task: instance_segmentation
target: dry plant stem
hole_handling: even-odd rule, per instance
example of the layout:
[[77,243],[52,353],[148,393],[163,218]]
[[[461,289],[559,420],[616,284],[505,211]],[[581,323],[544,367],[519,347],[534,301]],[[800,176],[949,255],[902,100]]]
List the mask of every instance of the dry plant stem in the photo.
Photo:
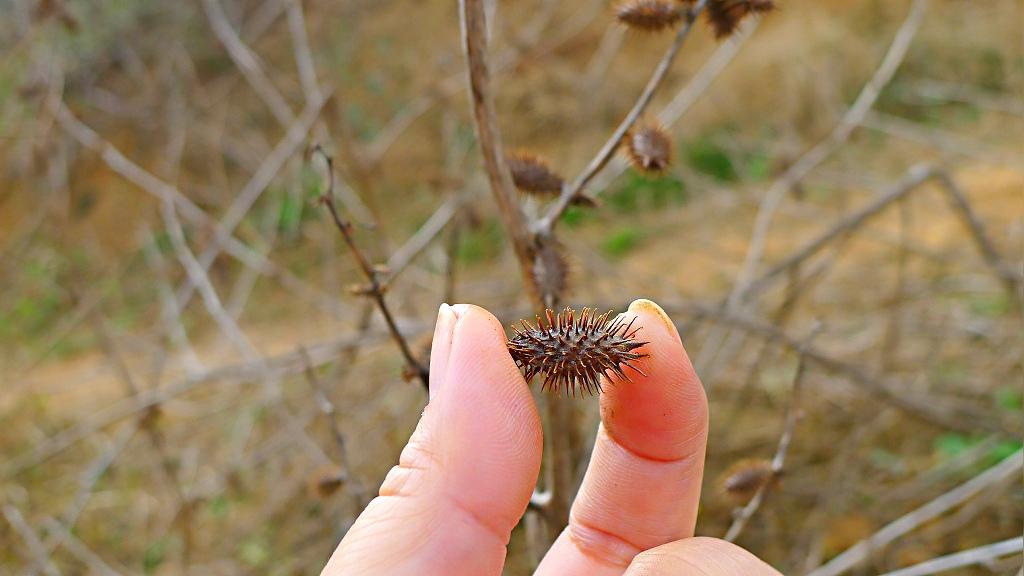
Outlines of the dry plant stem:
[[[733,60],[745,43],[757,28],[761,20],[760,16],[752,15],[744,20],[739,29],[719,46],[692,77],[675,95],[672,99],[657,115],[658,122],[670,129],[706,92],[715,80]],[[614,180],[629,168],[629,162],[622,156],[615,156],[593,180],[588,188],[588,194],[595,197],[608,188]]]
[[42,520],[45,527],[48,531],[55,533],[65,541],[64,546],[70,554],[89,568],[91,574],[106,576],[119,576],[123,573],[127,573],[127,570],[120,571],[113,568],[103,559],[90,549],[55,519],[47,517]]
[[45,567],[55,552],[67,543],[66,534],[74,528],[92,496],[96,485],[121,454],[140,427],[141,418],[134,423],[126,426],[119,430],[112,442],[91,462],[82,475],[77,492],[71,503],[62,515],[61,530],[53,531],[46,540],[44,546],[46,557],[32,564],[26,572],[26,576],[33,576]]
[[317,75],[306,29],[306,22],[301,0],[287,0],[287,20],[292,41],[299,77],[307,102],[319,100],[323,98]]
[[[322,98],[310,103],[296,120],[289,125],[285,134],[270,153],[260,162],[259,167],[238,193],[219,224],[219,228],[230,234],[240,225],[252,207],[276,177],[287,161],[299,151],[318,118],[326,100]],[[199,262],[204,272],[208,270],[223,248],[224,242],[215,236],[210,246],[203,250],[199,257]],[[179,305],[184,306],[189,300],[195,287],[194,283],[189,282],[178,291]]]
[[[777,449],[771,463],[771,477],[777,477],[781,474],[797,423],[800,418],[800,405],[806,368],[805,357],[801,351],[793,381],[789,406],[787,410],[784,428],[779,440]],[[762,483],[751,499],[739,512],[734,518],[724,537],[727,542],[735,542],[764,501],[771,482],[767,481]]]
[[172,246],[179,260],[186,271],[191,283],[197,287],[207,311],[224,334],[246,361],[258,361],[260,357],[259,353],[223,306],[217,293],[203,268],[187,245],[180,222],[177,217],[174,205],[166,201],[162,204],[161,212]]
[[909,256],[908,245],[911,239],[911,228],[912,224],[911,209],[908,199],[903,199],[897,205],[900,241],[896,256],[895,284],[892,297],[886,305],[888,318],[882,338],[880,368],[883,373],[887,373],[892,370],[902,334],[902,308],[906,298],[908,274]]
[[352,224],[340,217],[334,202],[334,176],[333,159],[318,146],[313,150],[322,156],[327,166],[328,176],[328,186],[321,198],[321,203],[326,206],[334,222],[358,267],[368,282],[366,295],[374,301],[385,321],[387,328],[403,357],[409,372],[419,379],[425,389],[429,389],[429,371],[414,356],[407,341],[399,329],[384,297],[384,287],[378,273],[369,262],[356,243],[352,234]]
[[1012,295],[1021,283],[1021,275],[1013,271],[1000,255],[983,224],[971,207],[965,195],[950,175],[941,168],[921,164],[911,167],[901,179],[883,191],[874,199],[861,208],[840,218],[824,232],[812,239],[748,284],[744,299],[753,298],[763,292],[774,279],[816,254],[827,245],[861,227],[872,218],[894,203],[902,200],[909,194],[931,180],[937,180],[949,198],[951,205],[964,221],[979,251],[997,276],[1002,280]]
[[744,300],[750,283],[763,255],[768,233],[774,214],[788,191],[804,179],[808,174],[848,141],[853,132],[857,128],[874,105],[883,88],[888,84],[902,62],[919,27],[927,5],[927,0],[915,0],[907,17],[900,27],[881,64],[842,119],[827,137],[803,155],[776,180],[766,194],[757,214],[751,239],[743,265],[729,299],[729,306],[734,307]]
[[928,576],[967,566],[982,565],[998,558],[1012,554],[1019,554],[1024,548],[1024,538],[1017,537],[943,556],[919,563],[909,567],[883,574],[882,576]]
[[10,504],[5,504],[0,509],[10,525],[22,538],[25,542],[27,551],[36,562],[42,562],[44,565],[43,571],[49,576],[59,576],[60,572],[48,557],[42,543],[34,531],[25,519],[18,508]]
[[81,145],[99,154],[104,162],[112,170],[147,193],[163,201],[171,201],[188,221],[211,230],[216,241],[221,243],[227,253],[246,266],[258,270],[264,275],[278,280],[281,285],[333,315],[343,317],[347,311],[333,298],[322,293],[286,270],[267,259],[228,232],[176,187],[158,178],[130,160],[119,150],[74,116],[64,103],[59,103],[56,113],[57,123]]
[[345,483],[352,495],[355,511],[360,511],[367,505],[366,492],[361,482],[354,477],[348,455],[347,444],[345,437],[337,421],[337,410],[316,373],[305,349],[300,348],[299,352],[303,359],[305,376],[307,381],[313,389],[318,408],[328,424],[336,449],[338,462],[341,468]]
[[615,154],[626,134],[642,115],[666,76],[679,50],[693,28],[693,24],[704,8],[708,0],[701,0],[688,11],[684,22],[658,64],[640,95],[632,108],[595,156],[578,176],[572,182],[565,185],[558,199],[535,225],[535,232],[543,237],[551,235],[557,221],[574,200],[580,195],[585,187],[607,164]]
[[496,118],[494,99],[490,91],[490,77],[487,50],[488,46],[486,21],[483,0],[460,0],[460,18],[468,71],[469,90],[479,146],[483,157],[492,193],[495,199],[504,228],[509,236],[518,262],[524,285],[535,307],[540,312],[547,304],[532,274],[534,254],[533,240],[525,217],[517,202],[517,194],[507,165]]
[[877,551],[882,549],[897,539],[965,502],[985,490],[1019,476],[1024,465],[1024,451],[1019,451],[970,480],[939,496],[926,504],[896,519],[868,538],[859,542],[834,558],[824,565],[810,572],[807,576],[837,576],[855,568],[868,559]]
[[[555,305],[555,295],[543,294],[533,274],[534,264],[534,242],[525,217],[518,204],[516,191],[506,162],[497,123],[493,96],[490,92],[487,50],[487,30],[483,0],[460,0],[460,19],[467,66],[470,99],[476,124],[477,140],[484,159],[492,193],[495,198],[503,224],[513,246],[525,288],[537,312]],[[567,523],[572,488],[574,459],[571,453],[571,407],[566,399],[547,397],[545,407],[549,426],[546,438],[549,445],[547,452],[552,456],[548,466],[553,480],[545,516],[552,533],[557,534]]]
[[293,121],[294,114],[284,98],[266,75],[258,58],[242,41],[231,25],[218,0],[203,0],[203,6],[214,33],[227,50],[231,59],[242,73],[246,80],[257,94],[265,103],[280,124],[287,125]]
[[[459,73],[447,77],[431,88],[429,93],[414,98],[390,119],[366,148],[363,157],[370,168],[378,166],[387,152],[405,130],[434,106],[459,93],[465,86],[464,73]],[[515,68],[527,55],[533,58],[538,58],[551,52],[584,31],[599,12],[604,3],[600,0],[591,0],[590,4],[593,9],[577,17],[571,18],[556,32],[557,36],[547,42],[542,42],[541,34],[545,31],[547,23],[542,21],[527,27],[529,32],[516,46],[531,47],[529,54],[524,54],[520,48],[516,47],[496,56],[493,71],[495,75]],[[545,11],[538,20],[550,15]]]
[[1007,438],[1016,438],[1024,433],[1024,427],[1010,419],[1004,420],[949,400],[910,394],[905,391],[907,387],[905,383],[870,374],[858,365],[841,360],[815,347],[803,344],[799,340],[768,323],[752,317],[726,311],[719,307],[687,303],[679,305],[663,304],[664,308],[672,314],[681,312],[697,318],[706,318],[725,325],[729,328],[752,333],[771,340],[793,350],[802,351],[806,359],[827,372],[841,374],[853,384],[868,391],[878,400],[892,405],[913,416],[947,429],[968,433],[988,431]]
[[[114,423],[181,396],[202,385],[211,385],[216,382],[227,383],[240,383],[260,381],[266,378],[281,378],[302,372],[304,368],[301,356],[294,352],[264,358],[262,362],[243,362],[221,366],[190,375],[157,389],[149,389],[132,398],[123,399],[98,411],[88,420],[67,428],[38,443],[29,451],[3,462],[0,474],[6,477],[15,475],[30,467],[46,461]],[[337,360],[338,354],[351,349],[375,344],[385,339],[383,334],[348,335],[348,336],[306,347],[315,366]],[[421,325],[417,327],[417,332],[421,332],[427,328]]]
[[862,127],[880,132],[893,137],[936,149],[949,155],[960,156],[976,160],[988,165],[1003,166],[1019,171],[1024,171],[1024,164],[1019,153],[1002,149],[1000,147],[949,131],[930,127],[901,117],[872,110],[861,123]]
[[963,190],[947,171],[938,171],[936,177],[945,189],[950,204],[962,219],[974,239],[977,246],[983,257],[1001,279],[1011,295],[1015,295],[1024,285],[1024,273],[1016,271],[1006,263],[999,253],[989,236],[984,225],[972,208]]

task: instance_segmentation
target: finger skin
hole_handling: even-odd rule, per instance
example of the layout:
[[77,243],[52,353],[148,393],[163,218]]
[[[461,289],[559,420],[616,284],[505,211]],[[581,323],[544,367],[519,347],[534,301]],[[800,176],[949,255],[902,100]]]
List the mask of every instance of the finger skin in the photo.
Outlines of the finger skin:
[[720,539],[703,537],[682,539],[645,551],[637,556],[626,571],[626,576],[782,576],[779,572],[749,552],[740,547]]
[[639,552],[694,534],[707,435],[708,415],[706,397],[674,326],[658,305],[646,300],[638,300],[631,305],[625,316],[635,316],[639,339],[649,342],[640,350],[650,355],[636,363],[646,376],[630,373],[631,382],[610,381],[601,395],[602,422],[584,481],[570,515],[570,522],[540,565],[538,576],[584,574],[588,576],[621,575]]
[[379,496],[372,501],[345,536],[322,574],[326,575],[375,574],[501,574],[510,532],[524,512],[538,476],[542,446],[540,420],[529,389],[507,351],[504,330],[495,318],[480,307],[460,305],[441,309],[431,355],[430,402],[398,463],[382,484]]

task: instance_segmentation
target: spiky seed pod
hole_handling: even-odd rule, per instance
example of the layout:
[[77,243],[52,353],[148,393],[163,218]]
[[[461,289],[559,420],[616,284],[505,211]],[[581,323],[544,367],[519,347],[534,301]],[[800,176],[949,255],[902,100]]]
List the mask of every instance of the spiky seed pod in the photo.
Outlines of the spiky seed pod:
[[619,22],[632,29],[649,32],[658,32],[676,26],[683,17],[683,10],[673,2],[669,0],[628,0],[618,6],[616,16]]
[[712,27],[716,38],[722,38],[731,35],[735,30],[744,17],[752,13],[762,13],[774,9],[775,5],[772,0],[710,0],[706,7],[707,18]]
[[515,186],[523,192],[548,195],[560,193],[564,181],[562,177],[553,171],[547,161],[536,155],[526,151],[516,151],[508,156],[507,160]]
[[622,368],[628,368],[640,374],[645,375],[633,362],[648,355],[633,351],[647,344],[636,339],[639,328],[632,328],[633,320],[626,324],[622,318],[609,319],[611,311],[597,317],[595,310],[584,308],[579,316],[569,307],[557,315],[551,310],[545,310],[546,323],[538,315],[536,327],[523,319],[521,328],[512,325],[514,335],[508,342],[508,350],[529,383],[538,374],[544,374],[543,389],[573,395],[601,392],[601,376],[615,376],[623,380],[630,380]]
[[645,123],[628,132],[625,139],[625,148],[631,162],[637,169],[646,172],[659,173],[665,170],[670,164],[672,155],[672,146],[671,139],[663,127],[653,123]]
[[744,503],[750,500],[763,485],[771,483],[776,479],[776,475],[772,472],[771,462],[764,459],[745,459],[736,462],[721,475],[719,484],[721,492],[736,503]]
[[559,300],[562,294],[564,294],[568,286],[569,266],[563,245],[554,239],[550,239],[545,241],[537,251],[534,258],[532,274],[542,294],[553,296],[555,300]]

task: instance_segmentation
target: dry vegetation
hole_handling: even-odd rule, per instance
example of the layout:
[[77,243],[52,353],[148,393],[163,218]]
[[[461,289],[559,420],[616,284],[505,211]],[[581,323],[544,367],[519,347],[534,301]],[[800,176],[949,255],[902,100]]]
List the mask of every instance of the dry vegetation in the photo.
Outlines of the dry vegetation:
[[[0,574],[316,574],[404,446],[426,399],[368,294],[383,293],[415,360],[423,361],[439,302],[464,301],[485,305],[507,323],[532,313],[476,141],[455,2],[239,0],[154,1],[6,0],[0,11]],[[1020,574],[1024,517],[1022,275],[1024,248],[1024,57],[1020,0],[782,0],[779,9],[720,41],[701,20],[687,39],[644,117],[664,124],[673,144],[672,164],[659,175],[642,175],[617,156],[584,188],[601,206],[571,206],[557,221],[571,272],[563,303],[620,309],[637,296],[655,299],[672,314],[709,393],[712,418],[699,534],[729,535],[787,574],[883,573],[971,548],[980,560],[954,574]],[[497,2],[490,51],[498,127],[507,149],[530,149],[567,177],[580,172],[637,99],[673,33],[636,33],[615,24],[615,9],[603,0]],[[586,455],[597,420],[595,400],[560,404],[564,454]],[[371,268],[360,269],[318,198],[325,175],[316,143],[335,159],[337,209]],[[544,529],[514,533],[507,573],[529,573]],[[543,215],[547,201],[523,197],[526,216]]]

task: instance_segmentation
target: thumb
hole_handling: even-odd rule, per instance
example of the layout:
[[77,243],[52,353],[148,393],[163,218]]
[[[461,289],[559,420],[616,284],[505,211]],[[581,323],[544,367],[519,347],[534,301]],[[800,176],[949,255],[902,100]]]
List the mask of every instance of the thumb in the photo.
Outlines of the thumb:
[[542,438],[539,416],[527,386],[506,349],[504,331],[495,317],[477,306],[443,304],[440,308],[430,356],[430,401],[397,465],[389,472],[376,497],[351,527],[323,571],[323,575],[376,574],[501,574],[510,533],[525,510],[538,475],[541,460]]

